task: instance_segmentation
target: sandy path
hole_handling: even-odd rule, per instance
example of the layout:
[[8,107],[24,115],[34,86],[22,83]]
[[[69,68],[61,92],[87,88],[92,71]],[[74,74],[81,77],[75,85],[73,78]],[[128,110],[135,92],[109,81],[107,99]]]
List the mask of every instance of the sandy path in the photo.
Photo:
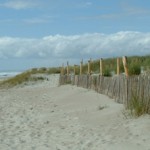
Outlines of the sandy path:
[[8,90],[1,90],[0,93],[0,150],[150,150],[150,116],[144,116],[137,119],[132,119],[130,118],[126,119],[122,113],[123,105],[115,103],[113,100],[103,95],[98,94],[93,91],[68,85],[59,87],[49,87],[48,84],[41,86],[28,86],[21,88],[15,88]]

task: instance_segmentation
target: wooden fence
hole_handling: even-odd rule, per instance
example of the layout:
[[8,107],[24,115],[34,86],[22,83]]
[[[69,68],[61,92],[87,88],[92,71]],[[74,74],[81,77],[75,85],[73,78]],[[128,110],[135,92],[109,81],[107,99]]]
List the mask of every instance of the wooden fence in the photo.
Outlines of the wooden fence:
[[68,83],[81,87],[89,89],[92,89],[99,93],[107,95],[111,98],[115,99],[116,102],[125,104],[125,106],[128,106],[129,102],[129,101],[133,95],[138,96],[138,97],[143,99],[148,102],[150,101],[150,76],[141,76],[143,75],[137,76],[129,76],[129,77],[122,75],[117,75],[113,77],[106,77],[99,75],[61,75],[60,78],[60,85],[66,84]]

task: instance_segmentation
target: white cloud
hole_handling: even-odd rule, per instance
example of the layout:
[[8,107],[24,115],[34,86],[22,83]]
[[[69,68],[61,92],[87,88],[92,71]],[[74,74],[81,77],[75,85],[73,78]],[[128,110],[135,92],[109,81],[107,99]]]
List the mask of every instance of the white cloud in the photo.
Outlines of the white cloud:
[[4,6],[5,7],[14,9],[18,10],[21,9],[25,9],[29,8],[34,7],[38,4],[37,3],[33,3],[33,0],[32,2],[28,0],[10,0],[5,3],[1,4],[0,5],[0,6]]
[[113,34],[102,34],[98,33],[78,35],[69,36],[59,35],[50,36],[44,37],[40,39],[28,39],[22,38],[0,37],[0,59],[8,59],[8,61],[11,59],[32,59],[37,60],[38,63],[42,62],[42,61],[57,65],[61,62],[65,61],[70,60],[74,63],[78,63],[82,58],[85,59],[93,58],[94,59],[99,58],[114,57],[126,55],[143,55],[150,54],[150,33],[130,32],[120,32]]

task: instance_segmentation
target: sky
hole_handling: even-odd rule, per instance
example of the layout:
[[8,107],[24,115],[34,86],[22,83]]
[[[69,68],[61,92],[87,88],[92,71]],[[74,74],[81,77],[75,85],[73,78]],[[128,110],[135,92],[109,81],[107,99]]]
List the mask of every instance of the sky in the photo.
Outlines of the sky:
[[72,65],[79,64],[82,59],[86,62],[89,58],[96,59],[114,57],[131,56],[136,55],[141,56],[150,54],[150,0],[0,0],[0,71],[5,70],[24,70],[37,67],[51,67],[60,66],[68,61]]

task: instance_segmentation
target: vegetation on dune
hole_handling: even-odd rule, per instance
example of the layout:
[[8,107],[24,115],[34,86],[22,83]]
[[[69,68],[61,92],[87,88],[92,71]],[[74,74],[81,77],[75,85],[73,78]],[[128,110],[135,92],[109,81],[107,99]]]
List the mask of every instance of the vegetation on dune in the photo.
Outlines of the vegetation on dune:
[[29,72],[25,72],[23,73],[22,73],[18,75],[16,75],[16,76],[3,81],[1,84],[1,87],[9,87],[7,88],[15,86],[19,84],[21,84],[25,82],[31,81],[35,81],[38,79],[31,77],[31,73]]
[[146,100],[144,97],[140,97],[136,95],[138,94],[132,94],[132,96],[129,102],[127,109],[130,110],[130,114],[133,116],[139,117],[140,116],[144,114],[150,114],[150,98]]
[[[128,57],[127,60],[129,72],[130,75],[139,75],[141,72],[141,68],[145,71],[150,70],[150,55],[146,56],[136,56]],[[117,59],[115,58],[106,58],[108,59],[103,59],[103,72],[104,76],[111,76],[112,74],[116,74],[117,63]],[[91,67],[92,73],[99,73],[100,65],[100,61],[98,60],[95,60],[91,61]],[[83,74],[87,74],[88,69],[86,68],[88,68],[88,64],[86,63],[83,64],[83,70],[82,68]],[[122,64],[122,60],[120,57],[120,73],[123,73],[124,71],[123,62]],[[76,74],[78,75],[80,71],[80,67],[79,64],[76,68]],[[74,68],[74,67],[71,66],[70,68],[70,72],[73,72]],[[65,71],[66,73],[66,70]]]
[[20,74],[15,76],[15,77],[10,78],[1,82],[0,85],[1,89],[2,87],[5,88],[10,88],[23,83],[25,82],[34,81],[45,80],[45,78],[41,76],[34,76],[32,75],[39,74],[53,74],[60,73],[60,69],[58,68],[47,68],[44,67],[40,68],[33,68],[30,70],[24,72]]
[[141,69],[140,65],[135,63],[134,65],[133,63],[129,65],[129,75],[139,75],[141,73]]
[[[60,67],[56,67],[50,68],[43,67],[41,68],[32,68],[32,69],[25,72],[14,77],[4,81],[0,83],[0,87],[11,87],[15,86],[24,82],[32,81],[45,80],[41,77],[34,77],[31,75],[38,74],[55,74],[60,73]],[[136,56],[128,57],[128,62],[129,74],[132,75],[136,75],[140,74],[142,66],[143,70],[147,70],[150,69],[150,55],[148,56]],[[103,59],[103,75],[106,76],[111,76],[112,74],[116,74],[116,67],[117,65],[116,58],[110,58],[106,59]],[[91,67],[92,73],[99,73],[100,66],[99,68],[100,63],[99,60],[95,60],[91,61]],[[82,68],[83,74],[87,74],[88,67],[87,63],[84,63]],[[122,61],[120,61],[120,72],[123,73],[124,71]],[[78,64],[76,67],[76,74],[79,74],[80,70],[80,66]],[[74,72],[74,66],[70,66],[70,72]],[[66,74],[66,67],[64,71]]]

